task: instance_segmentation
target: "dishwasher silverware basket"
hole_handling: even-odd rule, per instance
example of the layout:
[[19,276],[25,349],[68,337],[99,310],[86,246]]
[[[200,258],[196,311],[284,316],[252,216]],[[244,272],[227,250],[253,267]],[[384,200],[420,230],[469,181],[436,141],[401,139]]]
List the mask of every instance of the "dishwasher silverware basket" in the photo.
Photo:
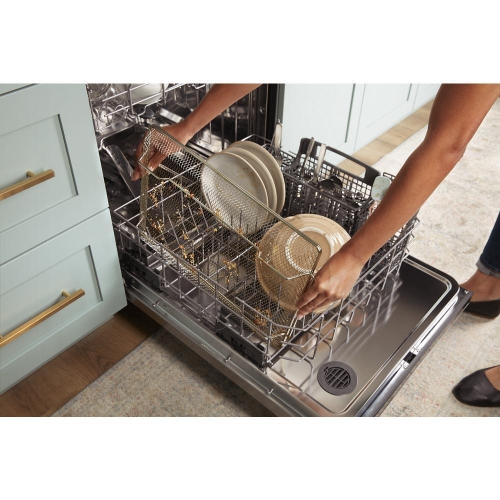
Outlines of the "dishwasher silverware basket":
[[371,187],[376,177],[382,175],[377,170],[331,147],[327,147],[326,150],[352,161],[363,167],[365,173],[362,177],[342,169],[330,162],[324,160],[317,174],[317,180],[334,179],[336,186],[335,190],[321,191],[315,181],[315,174],[317,167],[317,157],[321,144],[315,141],[310,156],[305,155],[310,139],[302,139],[296,157],[285,153],[282,167],[288,194],[286,203],[284,207],[284,215],[289,216],[301,213],[314,213],[325,216],[337,222],[352,236],[367,219],[374,202],[371,198]]
[[[311,139],[303,138],[300,143],[299,149],[296,155],[282,151],[279,152],[287,192],[287,196],[282,216],[286,217],[304,213],[313,213],[327,217],[338,223],[352,236],[367,220],[378,204],[371,197],[372,185],[376,178],[382,174],[372,167],[332,147],[327,147],[326,150],[362,167],[364,175],[357,175],[324,160],[318,172],[318,152],[322,144],[316,141],[308,158],[306,153]],[[413,237],[413,231],[418,224],[417,213],[395,235],[372,256],[365,266],[362,276],[367,273],[382,282],[382,289],[388,276],[398,274],[401,265],[408,252],[407,248]],[[328,191],[321,191],[316,180],[329,179],[335,179],[336,188]],[[265,147],[274,155],[279,154],[273,145],[266,143]],[[385,177],[394,178],[391,174],[383,173]],[[303,164],[307,157],[307,165]]]

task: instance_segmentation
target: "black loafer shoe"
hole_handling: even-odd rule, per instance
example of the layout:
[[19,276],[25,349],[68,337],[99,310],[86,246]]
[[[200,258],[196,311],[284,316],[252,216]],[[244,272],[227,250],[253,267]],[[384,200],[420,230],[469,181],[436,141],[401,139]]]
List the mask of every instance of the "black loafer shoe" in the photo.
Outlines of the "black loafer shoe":
[[479,370],[469,375],[463,379],[453,388],[452,392],[458,401],[466,405],[482,407],[500,407],[500,391],[493,386],[484,373],[490,368],[485,369]]
[[470,302],[467,306],[464,311],[484,318],[491,319],[495,318],[500,315],[500,299],[498,300],[487,301],[477,302]]

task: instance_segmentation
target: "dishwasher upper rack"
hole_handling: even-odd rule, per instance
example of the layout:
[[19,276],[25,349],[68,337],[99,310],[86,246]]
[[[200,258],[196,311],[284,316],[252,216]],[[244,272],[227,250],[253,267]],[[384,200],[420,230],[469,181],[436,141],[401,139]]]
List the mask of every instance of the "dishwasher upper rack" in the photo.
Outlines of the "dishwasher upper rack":
[[[86,84],[98,149],[102,150],[106,141],[113,136],[136,125],[145,126],[156,125],[162,127],[177,123],[187,117],[201,102],[213,84],[203,83],[180,83],[166,84]],[[250,134],[259,134],[266,136],[273,112],[273,105],[268,108],[269,102],[274,102],[277,91],[276,85],[264,84],[236,102],[221,113],[195,134],[189,144],[213,152],[218,152],[232,143]]]
[[196,108],[209,88],[209,84],[199,84],[169,83],[150,84],[144,83],[138,84],[102,83],[102,84],[86,84],[93,121],[94,129],[99,145],[105,138],[122,131],[134,125],[154,118],[157,113],[156,107],[171,103],[190,112]]
[[[145,173],[142,179],[140,220],[137,225],[142,240],[170,263],[179,263],[177,270],[194,283],[202,283],[205,291],[215,297],[245,329],[250,330],[262,339],[278,345],[305,330],[294,326],[297,310],[291,306],[304,291],[313,277],[322,249],[313,241],[248,193],[211,167],[210,161],[180,143],[158,127],[151,126],[145,136],[142,157],[138,160]],[[265,261],[259,243],[268,231],[274,231],[285,241],[294,241],[287,248],[273,247],[275,266]],[[164,159],[154,172],[145,167],[152,155],[159,153]],[[256,262],[265,267],[267,292],[261,288]]]

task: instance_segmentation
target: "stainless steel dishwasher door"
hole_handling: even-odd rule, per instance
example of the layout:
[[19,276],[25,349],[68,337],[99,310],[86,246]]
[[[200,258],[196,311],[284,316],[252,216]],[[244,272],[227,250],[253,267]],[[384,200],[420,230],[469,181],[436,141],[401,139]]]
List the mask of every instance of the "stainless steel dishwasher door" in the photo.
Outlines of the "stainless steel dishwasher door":
[[[325,340],[321,342],[313,359],[306,358],[299,362],[295,360],[293,350],[264,372],[235,351],[178,304],[154,289],[140,278],[124,270],[128,298],[182,341],[277,415],[285,416],[372,416],[377,414],[423,357],[428,349],[461,313],[470,298],[470,293],[460,288],[454,279],[409,256],[403,264],[399,278],[382,292],[372,297],[363,314],[358,313],[346,327],[342,327],[331,341]],[[355,385],[344,394],[335,395],[325,391],[318,381],[318,374],[328,362],[349,368],[354,373]]]

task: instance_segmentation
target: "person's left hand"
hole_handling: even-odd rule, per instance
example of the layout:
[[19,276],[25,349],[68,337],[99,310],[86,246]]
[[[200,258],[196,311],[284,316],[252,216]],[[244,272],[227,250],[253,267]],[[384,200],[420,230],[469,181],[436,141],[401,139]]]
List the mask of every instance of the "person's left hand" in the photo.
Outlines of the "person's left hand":
[[[178,123],[163,127],[162,128],[173,137],[178,140],[181,144],[185,145],[193,135],[189,130],[186,125],[187,122],[185,120]],[[154,140],[154,136],[153,134],[152,155],[147,166],[152,171],[156,169],[159,165],[167,156],[159,148],[155,148]],[[139,160],[143,153],[143,145],[145,134],[141,139],[136,150],[136,155],[137,165],[133,173],[132,178],[133,181],[140,179],[143,175],[143,170],[139,164]],[[171,149],[170,154],[174,153],[175,149]]]
[[346,298],[349,294],[357,280],[360,274],[364,264],[359,262],[354,256],[347,251],[341,250],[329,259],[316,275],[314,280],[310,286],[299,299],[296,304],[298,310],[297,319],[300,319],[314,310],[333,301]]

